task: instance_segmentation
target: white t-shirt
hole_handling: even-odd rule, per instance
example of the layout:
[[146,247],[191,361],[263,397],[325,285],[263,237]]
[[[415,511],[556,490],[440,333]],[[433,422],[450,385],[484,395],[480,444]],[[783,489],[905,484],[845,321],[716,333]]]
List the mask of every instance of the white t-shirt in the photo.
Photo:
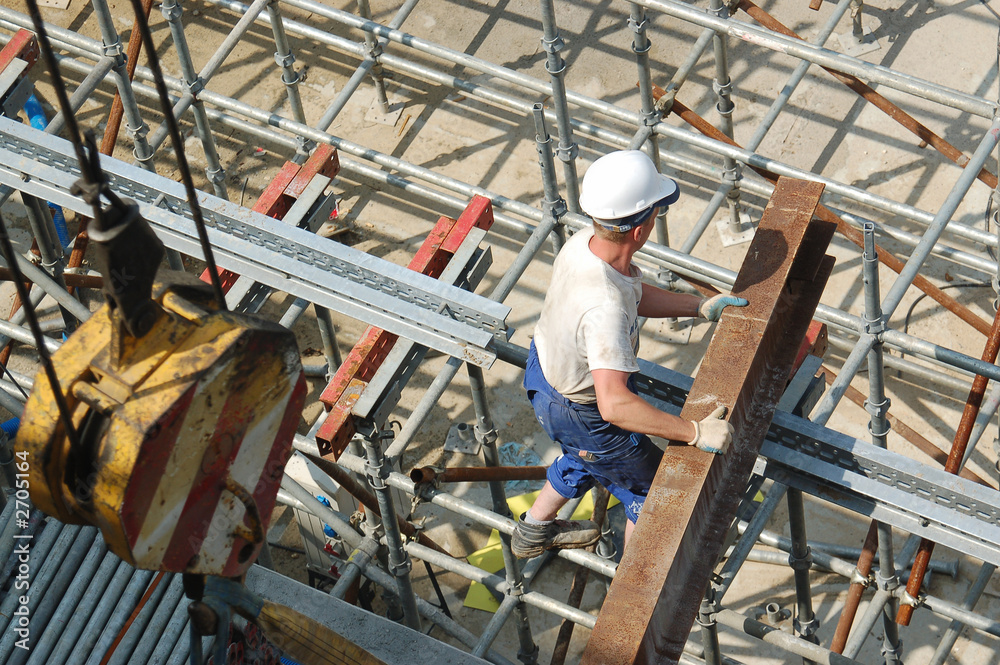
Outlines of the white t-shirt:
[[642,294],[641,271],[635,264],[630,265],[631,276],[625,276],[590,251],[589,242],[595,232],[590,228],[579,231],[568,240],[556,258],[551,282],[534,335],[534,341],[542,371],[549,384],[565,397],[577,403],[596,403],[596,396],[591,370],[609,369],[632,373],[640,370],[636,358],[638,351],[637,307]]

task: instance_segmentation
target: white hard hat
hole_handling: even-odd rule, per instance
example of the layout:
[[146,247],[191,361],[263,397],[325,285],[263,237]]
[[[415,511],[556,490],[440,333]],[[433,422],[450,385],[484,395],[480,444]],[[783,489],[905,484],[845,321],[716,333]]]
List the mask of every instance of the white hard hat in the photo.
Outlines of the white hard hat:
[[582,210],[597,220],[621,220],[625,223],[612,226],[604,225],[623,232],[646,221],[648,214],[641,215],[627,222],[622,218],[634,216],[638,213],[649,213],[654,206],[669,206],[679,198],[679,189],[675,181],[658,173],[652,161],[644,152],[637,150],[621,150],[604,155],[593,163],[583,178],[580,199]]

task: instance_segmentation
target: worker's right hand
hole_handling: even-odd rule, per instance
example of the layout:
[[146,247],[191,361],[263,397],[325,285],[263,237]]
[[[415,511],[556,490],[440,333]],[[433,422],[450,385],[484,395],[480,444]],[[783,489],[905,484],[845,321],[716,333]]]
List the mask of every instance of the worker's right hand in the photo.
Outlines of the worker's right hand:
[[698,312],[700,316],[712,322],[719,321],[724,309],[729,306],[744,307],[749,304],[747,299],[724,294],[719,294],[710,298],[706,298],[701,301],[698,307]]
[[700,421],[693,423],[696,431],[695,438],[688,444],[696,446],[701,451],[717,454],[725,454],[732,440],[734,429],[724,418],[727,412],[727,407],[721,405],[708,416]]

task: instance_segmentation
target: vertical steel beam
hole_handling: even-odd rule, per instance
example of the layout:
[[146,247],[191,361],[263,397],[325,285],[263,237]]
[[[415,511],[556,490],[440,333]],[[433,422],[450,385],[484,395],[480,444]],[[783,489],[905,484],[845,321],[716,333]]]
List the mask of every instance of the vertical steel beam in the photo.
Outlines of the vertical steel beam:
[[632,538],[615,577],[581,664],[677,663],[734,515],[798,349],[832,268],[833,258],[823,256],[835,226],[812,220],[824,186],[820,184],[780,178],[733,288],[733,294],[748,298],[749,306],[724,314],[680,416],[698,421],[720,405],[729,406],[729,421],[736,429],[732,446],[727,454],[715,457],[688,446],[668,446]]

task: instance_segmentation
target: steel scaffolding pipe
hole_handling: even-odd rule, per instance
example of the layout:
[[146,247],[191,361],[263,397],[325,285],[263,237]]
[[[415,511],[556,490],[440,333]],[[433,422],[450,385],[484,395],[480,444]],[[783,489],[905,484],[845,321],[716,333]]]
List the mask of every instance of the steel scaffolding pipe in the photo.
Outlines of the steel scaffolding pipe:
[[[499,517],[492,511],[437,489],[425,487],[422,493],[424,499],[458,514],[475,520],[481,524],[496,529],[502,533],[511,534],[516,524],[511,520]],[[576,550],[559,550],[558,556],[610,578],[614,575],[615,565],[596,555]],[[386,479],[387,484],[413,496],[415,489],[413,481],[401,473],[391,472]],[[356,472],[363,471],[365,462],[360,458],[345,452],[338,460],[338,464],[348,470]],[[294,444],[297,449],[307,451],[311,448],[315,450],[315,444],[297,435]]]
[[[377,34],[456,64],[487,73],[537,92],[547,92],[546,84],[530,77],[473,57],[425,41],[404,33],[364,21],[349,13],[329,8],[309,0],[297,0],[289,3],[363,30],[372,30]],[[757,155],[749,155],[742,151],[727,151],[726,146],[710,141],[703,141],[687,132],[680,132],[660,122],[655,128],[665,135],[717,152],[723,156],[731,156],[739,161],[768,168],[779,174],[818,180],[826,184],[828,193],[837,193],[893,214],[897,214],[925,224],[931,223],[933,215],[853,187],[798,170]],[[568,99],[578,106],[603,113],[620,121],[635,125],[641,122],[641,114],[626,112],[606,102],[569,93]],[[980,231],[953,224],[955,231],[966,233],[980,242],[995,244],[996,238]],[[242,14],[248,8],[233,0],[212,0]],[[357,53],[357,45],[341,39],[337,44],[348,52]],[[324,33],[315,30],[306,34],[324,42]],[[384,64],[391,64],[389,56],[383,55]],[[431,71],[426,68],[416,67],[415,71]],[[326,42],[338,39],[325,35]],[[621,144],[628,145],[629,141],[626,137]],[[285,19],[286,29],[291,23]]]
[[[931,219],[930,213],[921,213],[915,216],[916,221],[926,222]],[[582,222],[570,216],[567,221],[578,224]],[[987,235],[986,242],[991,243],[996,241],[986,234],[982,234],[978,232],[982,235]],[[961,228],[961,225],[950,224],[949,227],[954,229]],[[211,94],[206,91],[204,95],[207,99]],[[495,204],[497,201],[497,197],[493,194]],[[974,234],[977,233],[973,230],[969,232]],[[501,205],[503,202],[502,197],[500,201]],[[395,165],[396,168],[400,168],[399,165]],[[524,212],[519,209],[519,213]],[[906,216],[910,216],[900,212]],[[979,241],[984,240],[980,238]]]
[[[421,191],[420,188],[429,196],[433,196],[432,200],[438,201],[447,205],[451,205],[451,203],[446,203],[448,195],[438,193],[432,194],[435,190],[408,181],[403,177],[386,174],[380,176],[375,174],[379,169],[368,166],[368,164],[360,164],[354,163],[358,165],[354,173],[368,172],[365,174],[373,179],[382,178],[385,180],[376,180],[376,182],[389,182],[393,185],[410,188],[405,191]],[[722,278],[719,283],[723,283],[724,279],[727,277],[723,271],[719,271],[712,267],[700,266],[696,263],[684,257],[672,257],[667,253],[653,249],[653,254],[649,255],[657,262],[662,262],[669,259],[687,262],[687,266],[693,266],[698,269],[703,269],[713,274],[716,279]],[[929,343],[925,343],[921,340],[915,340],[895,331],[887,331],[884,338],[886,342],[891,344],[893,340],[906,344],[913,344],[919,346],[929,355],[933,355],[937,353],[937,347]],[[505,99],[499,93],[495,94],[483,86],[475,86],[476,93],[499,104],[516,103],[523,107],[524,102],[510,97]],[[843,329],[850,329],[853,324],[857,323],[857,317],[851,317],[845,313],[832,310],[821,311],[821,314],[829,317],[836,321]],[[208,108],[207,113],[213,122],[217,122],[224,117],[223,123],[229,126],[239,126],[235,123],[244,122],[238,118],[226,117],[219,112]],[[603,140],[613,144],[619,140],[611,135],[612,133],[602,129],[590,126],[588,128],[590,131],[589,135],[598,136]],[[535,209],[528,206],[522,206],[515,208],[511,208],[516,214],[523,215],[529,219],[536,220],[541,218],[541,213],[536,213]],[[274,132],[260,132],[259,136],[268,136],[282,146],[287,146],[294,145],[295,139],[288,140]],[[701,165],[695,165],[685,161],[686,158],[680,158],[674,159],[670,157],[674,160],[667,162],[673,165],[680,164],[689,164],[701,171],[692,169],[692,172],[707,172],[712,170],[712,167]],[[950,253],[958,258],[962,258],[959,254],[959,250],[952,251],[947,248],[943,248],[935,241],[930,251],[939,255],[942,253]],[[516,228],[523,232],[527,232],[531,230],[530,225],[526,225],[516,220],[510,220],[507,225],[507,228]],[[863,202],[867,204],[875,203],[879,204],[871,206],[878,210],[884,209],[892,205],[886,200],[869,199]],[[608,116],[616,121],[622,121],[630,115],[625,111],[615,110]],[[961,364],[965,362],[965,367],[974,367],[974,363],[970,364],[968,359],[960,357],[962,355],[952,352],[953,356],[948,356],[950,360],[954,360]],[[447,182],[444,186],[453,191],[458,191],[454,188],[464,188],[469,186],[457,181]],[[295,136],[303,136],[298,132],[298,128],[293,124],[283,125],[282,130],[289,131]],[[756,182],[752,183],[748,182],[744,188],[747,191],[757,191],[753,188],[758,188],[762,191],[766,190],[766,187],[760,187]],[[408,72],[413,72],[415,76],[419,68],[410,66],[409,64],[402,64],[404,60],[398,59],[402,67],[409,67]],[[583,125],[569,118],[570,126],[578,132]],[[579,225],[587,222],[568,216],[568,222]],[[930,215],[917,210],[914,214],[925,217],[924,223],[930,221]],[[447,76],[439,73],[428,73],[427,77],[439,77],[446,80]],[[962,259],[970,263],[975,264],[977,258],[969,256]],[[724,159],[738,161],[739,159],[734,152],[733,156],[729,156],[723,155]],[[575,104],[573,93],[567,93],[567,99]],[[206,95],[206,104],[214,104],[214,99]],[[259,120],[265,117],[261,114],[249,116]],[[959,237],[968,238],[975,234],[960,235],[965,231],[961,231]],[[423,179],[423,174],[417,173],[413,173],[414,177]],[[441,185],[441,183],[433,180],[426,180],[434,185]],[[409,36],[405,36],[400,39],[400,43],[406,42]],[[400,166],[407,167],[406,163],[400,160]],[[367,160],[368,155],[375,154],[370,151],[364,156]],[[717,168],[713,171],[717,176],[720,172]],[[821,49],[818,53],[825,55],[830,52],[823,52]],[[995,245],[996,239],[992,237],[991,244]],[[445,389],[450,378],[448,377],[448,381],[443,381]],[[407,176],[411,174],[404,171],[399,171]],[[847,190],[845,186],[841,191],[842,195]],[[461,83],[456,79],[452,78],[452,82]],[[707,30],[706,33],[711,34],[713,30]],[[290,22],[286,21],[283,23],[288,26]],[[375,34],[375,30],[370,30],[371,34]],[[384,166],[384,168],[394,168],[391,166]],[[414,424],[418,427],[420,420]],[[597,104],[596,107],[601,108],[601,104]],[[583,108],[588,108],[587,106],[579,105]],[[273,124],[282,124],[280,121]],[[234,124],[228,125],[229,122],[233,122]],[[244,125],[249,127],[249,122]],[[389,62],[388,57],[385,62]],[[512,278],[516,281],[517,277]],[[514,204],[518,204],[515,200]],[[881,209],[879,205],[883,205]],[[636,117],[635,114],[630,114]]]
[[411,470],[409,477],[415,484],[424,483],[488,482],[493,481],[532,480],[545,480],[547,467],[541,466],[511,467],[453,467],[440,469],[435,467],[427,466]]

